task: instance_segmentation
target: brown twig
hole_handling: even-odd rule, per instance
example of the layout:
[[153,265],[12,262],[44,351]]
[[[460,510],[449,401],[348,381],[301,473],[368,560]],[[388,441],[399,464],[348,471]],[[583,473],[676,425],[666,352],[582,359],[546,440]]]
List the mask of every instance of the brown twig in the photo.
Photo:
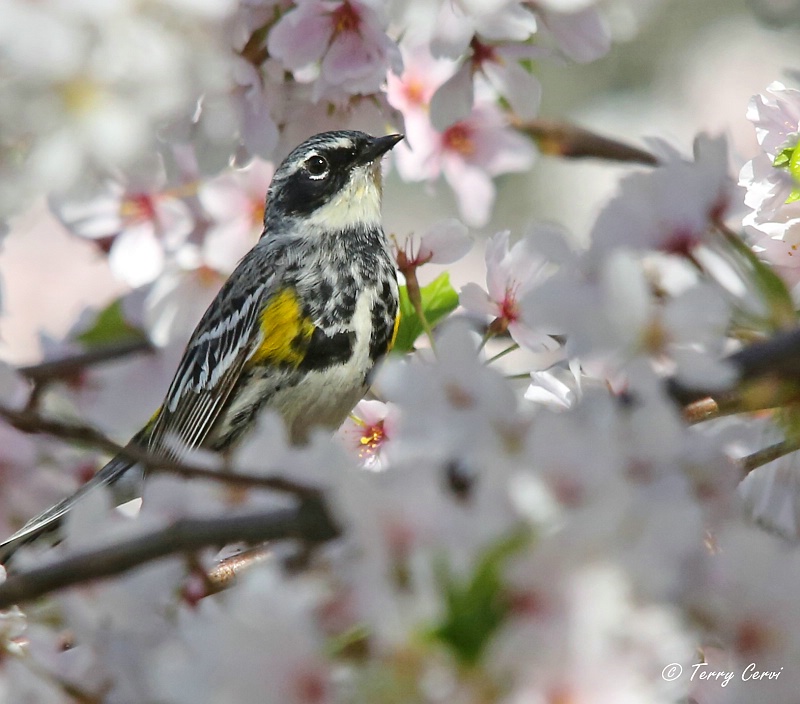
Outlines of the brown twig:
[[0,417],[19,430],[26,433],[46,435],[67,441],[77,442],[110,454],[118,454],[143,465],[151,472],[161,472],[173,474],[189,479],[207,480],[247,488],[257,488],[287,493],[302,497],[314,495],[318,489],[282,477],[260,475],[256,472],[225,472],[216,467],[198,466],[161,457],[134,445],[122,446],[91,426],[49,419],[32,410],[16,410],[0,405]]
[[744,475],[748,474],[762,466],[800,449],[800,444],[795,440],[784,440],[757,451],[740,459],[739,463],[742,469]]
[[134,354],[145,352],[153,353],[154,349],[150,342],[142,337],[133,340],[104,346],[82,352],[59,359],[46,361],[41,363],[20,368],[19,373],[33,382],[27,405],[30,410],[38,407],[40,399],[51,383],[61,380],[66,380],[79,374],[88,367],[111,361]]
[[151,343],[145,339],[134,340],[100,347],[59,359],[46,361],[38,364],[18,368],[20,374],[35,382],[40,382],[69,377],[81,371],[85,368],[131,355],[145,352],[152,353],[154,349]]
[[512,125],[535,141],[542,153],[569,158],[593,158],[655,166],[659,163],[656,157],[646,150],[603,136],[569,123],[542,119],[525,122],[513,120]]
[[166,528],[106,547],[69,556],[48,565],[9,576],[0,586],[0,609],[28,601],[67,587],[117,575],[145,563],[176,554],[193,552],[234,542],[261,543],[270,540],[296,539],[312,546],[331,540],[339,535],[339,529],[333,521],[321,496],[306,496],[297,508],[202,519],[192,518],[179,519]]
[[209,584],[211,593],[215,593],[227,588],[232,585],[237,576],[268,559],[273,552],[272,548],[266,545],[261,545],[238,553],[222,560],[207,573],[206,577]]

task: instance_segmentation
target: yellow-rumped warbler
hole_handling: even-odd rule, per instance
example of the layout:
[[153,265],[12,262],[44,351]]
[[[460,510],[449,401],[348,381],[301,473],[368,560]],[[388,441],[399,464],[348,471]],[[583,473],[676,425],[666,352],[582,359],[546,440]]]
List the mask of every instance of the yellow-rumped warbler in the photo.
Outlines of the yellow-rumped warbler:
[[[284,419],[291,441],[302,442],[313,427],[337,428],[365,392],[374,363],[391,348],[398,323],[398,290],[395,268],[381,222],[381,157],[402,139],[402,135],[375,137],[356,131],[332,131],[313,136],[291,152],[276,171],[268,191],[263,233],[257,244],[243,258],[202,317],[190,339],[164,401],[147,425],[132,438],[131,444],[164,458],[177,459],[200,446],[217,452],[228,450],[252,427],[261,408],[276,409]],[[143,472],[142,466],[118,455],[73,495],[28,522],[21,530],[0,544],[0,562],[6,559],[19,545],[55,528],[68,510],[88,492],[102,485],[110,485],[119,504],[140,495]]]

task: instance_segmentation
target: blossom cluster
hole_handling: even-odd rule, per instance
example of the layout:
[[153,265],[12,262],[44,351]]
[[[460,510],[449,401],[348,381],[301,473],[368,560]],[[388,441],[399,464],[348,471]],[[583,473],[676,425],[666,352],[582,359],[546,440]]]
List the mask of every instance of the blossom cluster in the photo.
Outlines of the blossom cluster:
[[745,203],[752,211],[745,217],[745,226],[753,238],[753,242],[786,278],[794,290],[798,281],[797,247],[800,242],[800,91],[789,88],[776,81],[767,87],[766,93],[752,97],[746,116],[753,122],[762,153],[742,167],[740,183],[747,188]]
[[[529,702],[791,702],[800,687],[800,617],[794,591],[800,572],[800,483],[792,455],[743,475],[743,455],[797,438],[796,395],[768,404],[782,380],[773,374],[761,385],[744,378],[731,353],[790,328],[795,322],[800,93],[775,82],[748,109],[763,153],[740,170],[722,136],[699,134],[690,155],[664,142],[651,141],[655,164],[632,166],[595,218],[584,245],[558,225],[535,222],[522,232],[497,231],[484,242],[485,278],[453,290],[445,273],[422,286],[431,265],[460,265],[493,210],[496,176],[530,169],[535,149],[519,125],[536,118],[541,93],[534,68],[542,60],[592,61],[608,51],[611,34],[596,0],[166,0],[83,2],[10,0],[0,23],[0,71],[15,78],[0,85],[0,156],[0,183],[10,185],[6,214],[35,193],[46,193],[51,211],[76,236],[92,242],[126,292],[101,312],[86,311],[64,338],[48,342],[60,354],[144,336],[158,352],[76,370],[31,393],[23,374],[0,362],[0,406],[77,419],[114,436],[137,427],[160,401],[189,333],[226,275],[261,234],[265,194],[277,158],[304,135],[327,128],[402,129],[408,138],[398,146],[391,166],[404,181],[432,184],[442,177],[455,192],[460,215],[391,242],[405,283],[396,350],[378,370],[371,392],[334,436],[318,431],[302,448],[290,445],[279,417],[265,411],[256,430],[226,461],[226,472],[318,488],[340,534],[320,546],[279,540],[221,593],[210,593],[208,575],[221,557],[215,548],[171,555],[107,580],[86,582],[48,596],[46,609],[27,604],[0,612],[0,691],[9,701],[138,703]],[[49,565],[65,555],[143,540],[183,518],[231,518],[257,511],[291,512],[298,497],[258,487],[155,472],[146,481],[139,513],[112,509],[110,495],[92,493],[67,517],[60,546],[33,544],[20,550],[10,570]],[[102,459],[83,449],[24,435],[0,421],[0,526],[9,531],[86,480]],[[697,424],[684,406],[685,395],[713,396],[740,397],[743,412]],[[725,684],[692,675],[700,666],[737,675]],[[742,677],[751,664],[770,678]],[[200,452],[191,466],[217,466]]]

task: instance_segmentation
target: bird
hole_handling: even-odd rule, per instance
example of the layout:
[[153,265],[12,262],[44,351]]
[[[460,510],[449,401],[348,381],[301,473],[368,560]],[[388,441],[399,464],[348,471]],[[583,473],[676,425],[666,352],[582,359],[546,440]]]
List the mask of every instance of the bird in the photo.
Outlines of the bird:
[[[393,256],[382,225],[382,157],[404,138],[400,133],[376,137],[359,131],[343,130],[317,133],[292,150],[276,170],[267,192],[262,235],[250,251],[243,257],[203,315],[190,338],[162,404],[127,445],[155,457],[178,462],[197,447],[223,454],[230,452],[254,426],[261,410],[272,409],[282,417],[291,443],[303,444],[315,428],[336,429],[367,391],[375,365],[392,348],[399,324],[399,292]],[[0,544],[0,563],[6,563],[18,547],[48,533],[56,533],[66,514],[89,493],[108,486],[117,505],[140,496],[147,469],[124,454],[115,456],[75,493],[27,522],[21,529]]]

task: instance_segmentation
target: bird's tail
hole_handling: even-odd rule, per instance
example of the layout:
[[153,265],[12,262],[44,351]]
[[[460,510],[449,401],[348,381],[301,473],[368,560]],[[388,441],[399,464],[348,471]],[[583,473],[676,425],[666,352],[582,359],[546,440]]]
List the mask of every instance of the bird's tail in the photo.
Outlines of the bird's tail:
[[58,541],[57,532],[66,514],[88,494],[104,486],[112,488],[116,503],[123,503],[141,495],[143,473],[141,466],[118,454],[73,494],[30,520],[17,532],[0,543],[0,563],[5,564],[19,547],[47,534],[56,534],[54,542]]

